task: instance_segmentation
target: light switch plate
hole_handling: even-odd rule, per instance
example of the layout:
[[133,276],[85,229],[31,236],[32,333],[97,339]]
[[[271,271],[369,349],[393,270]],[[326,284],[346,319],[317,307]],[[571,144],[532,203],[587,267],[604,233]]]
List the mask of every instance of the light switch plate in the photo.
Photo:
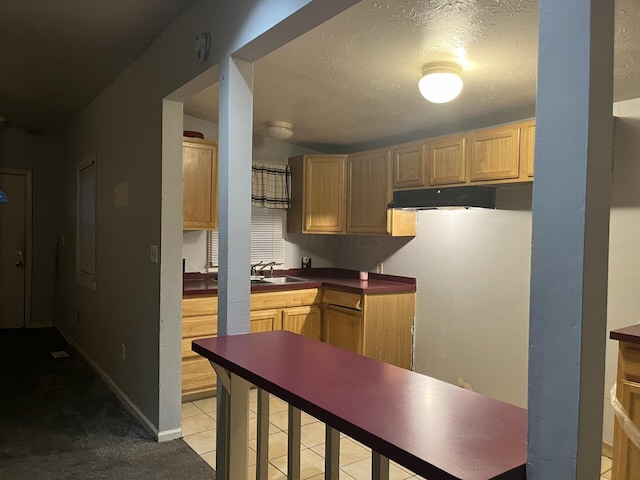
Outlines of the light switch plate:
[[150,248],[150,262],[153,263],[157,264],[158,262],[158,245],[151,245]]

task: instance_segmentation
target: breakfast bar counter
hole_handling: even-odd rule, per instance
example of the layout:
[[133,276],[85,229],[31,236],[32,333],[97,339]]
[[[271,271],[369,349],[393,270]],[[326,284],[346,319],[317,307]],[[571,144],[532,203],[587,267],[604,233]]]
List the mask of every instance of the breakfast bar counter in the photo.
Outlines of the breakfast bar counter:
[[[525,479],[526,455],[526,410],[417,373],[369,358],[286,331],[266,332],[196,340],[191,344],[194,351],[211,361],[219,375],[227,377],[225,389],[230,392],[231,422],[240,420],[240,425],[230,426],[234,434],[246,428],[246,407],[249,383],[258,387],[259,392],[266,391],[289,403],[294,427],[296,408],[306,412],[327,424],[327,439],[333,438],[334,430],[342,432],[373,450],[373,478],[388,478],[388,460],[392,460],[429,480]],[[246,465],[234,465],[234,458],[246,459],[246,446],[240,442],[234,446],[231,440],[229,465],[236,478],[246,478]],[[290,478],[296,478],[296,465],[299,472],[299,447],[296,455],[295,430],[290,430],[290,448]],[[327,469],[336,460],[327,441]],[[234,400],[234,392],[239,392],[238,401]],[[324,478],[335,478],[328,474]]]

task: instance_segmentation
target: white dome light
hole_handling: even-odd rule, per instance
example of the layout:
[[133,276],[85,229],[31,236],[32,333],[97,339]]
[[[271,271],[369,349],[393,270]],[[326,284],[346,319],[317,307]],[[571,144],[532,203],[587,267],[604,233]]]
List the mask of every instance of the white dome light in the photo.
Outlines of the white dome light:
[[462,90],[463,84],[461,76],[461,69],[459,65],[453,62],[440,62],[427,64],[423,68],[423,75],[418,84],[419,89],[424,98],[433,103],[446,103],[456,98]]
[[269,134],[275,139],[282,140],[290,138],[293,134],[292,130],[293,126],[291,123],[280,121],[270,121],[266,123]]

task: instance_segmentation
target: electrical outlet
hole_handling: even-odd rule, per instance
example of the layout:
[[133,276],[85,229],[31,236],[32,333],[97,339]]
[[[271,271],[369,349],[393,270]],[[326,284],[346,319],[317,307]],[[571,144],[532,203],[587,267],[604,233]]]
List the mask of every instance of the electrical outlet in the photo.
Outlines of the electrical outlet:
[[122,360],[125,360],[126,356],[126,349],[125,344],[121,344],[121,352]]
[[150,262],[153,263],[157,264],[158,262],[158,245],[152,245],[154,244],[150,245]]
[[383,263],[381,262],[376,264],[376,268],[375,273],[382,274],[383,272]]

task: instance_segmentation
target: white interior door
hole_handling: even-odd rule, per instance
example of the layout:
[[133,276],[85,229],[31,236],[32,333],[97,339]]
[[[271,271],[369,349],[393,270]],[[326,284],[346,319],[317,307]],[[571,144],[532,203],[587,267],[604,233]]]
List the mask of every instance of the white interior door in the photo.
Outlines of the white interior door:
[[3,193],[0,197],[0,328],[21,328],[25,326],[25,254],[26,246],[25,239],[26,199],[27,183],[26,176],[22,174],[0,173],[0,189]]

